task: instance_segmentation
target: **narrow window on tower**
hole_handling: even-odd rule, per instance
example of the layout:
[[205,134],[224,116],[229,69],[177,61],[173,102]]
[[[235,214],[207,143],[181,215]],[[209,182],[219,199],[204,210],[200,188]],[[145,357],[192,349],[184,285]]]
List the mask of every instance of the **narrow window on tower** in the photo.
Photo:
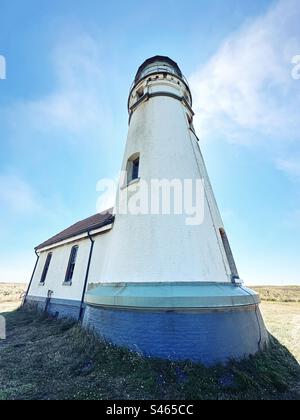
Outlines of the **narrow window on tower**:
[[190,130],[191,129],[194,133],[195,131],[193,123],[193,118],[191,117],[187,114],[187,118]]
[[231,273],[232,279],[233,280],[239,279],[239,275],[238,272],[234,259],[233,255],[228,238],[226,233],[224,229],[222,227],[220,230],[220,233],[225,251],[229,265]]
[[78,246],[74,246],[71,250],[71,252],[68,265],[66,274],[65,281],[66,284],[70,284],[72,281],[75,267],[77,256],[78,250]]
[[49,253],[47,256],[46,260],[42,274],[40,281],[41,286],[42,285],[45,284],[46,279],[50,264],[52,257],[52,253]]
[[128,160],[127,165],[126,172],[127,170],[127,184],[129,185],[131,182],[139,179],[139,172],[140,156],[139,154],[135,154]]
[[136,98],[137,100],[141,99],[144,95],[144,88],[143,86],[141,87],[138,89],[137,88],[136,94]]

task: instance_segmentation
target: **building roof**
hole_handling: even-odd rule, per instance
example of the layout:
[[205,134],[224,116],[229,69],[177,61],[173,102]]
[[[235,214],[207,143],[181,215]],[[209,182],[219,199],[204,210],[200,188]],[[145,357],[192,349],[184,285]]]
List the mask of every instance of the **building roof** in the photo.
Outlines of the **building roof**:
[[62,241],[69,239],[78,235],[92,231],[113,223],[114,220],[113,209],[109,209],[101,213],[98,213],[76,223],[44,242],[39,245],[34,249],[38,250],[50,246]]

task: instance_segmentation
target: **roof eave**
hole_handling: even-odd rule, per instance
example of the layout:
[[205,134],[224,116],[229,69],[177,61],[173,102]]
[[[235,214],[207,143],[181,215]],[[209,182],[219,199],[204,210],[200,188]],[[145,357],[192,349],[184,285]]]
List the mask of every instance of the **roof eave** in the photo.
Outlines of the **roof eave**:
[[70,235],[67,235],[56,240],[51,241],[51,240],[46,241],[34,248],[36,252],[37,251],[41,250],[41,249],[49,247],[59,243],[81,235],[101,228],[111,224],[113,224],[115,217],[113,214],[111,217],[104,222],[91,226],[87,229],[82,229]]

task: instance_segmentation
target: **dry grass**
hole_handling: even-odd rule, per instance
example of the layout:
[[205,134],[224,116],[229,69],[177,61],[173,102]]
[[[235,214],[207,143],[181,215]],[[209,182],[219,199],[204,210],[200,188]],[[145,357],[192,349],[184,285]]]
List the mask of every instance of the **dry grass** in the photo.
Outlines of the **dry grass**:
[[282,344],[288,348],[288,349],[298,361],[300,364],[300,303],[262,302],[261,308],[264,319],[269,332],[279,340]]
[[268,350],[240,362],[230,362],[227,367],[219,365],[213,368],[206,368],[198,364],[187,362],[178,363],[141,357],[137,354],[120,348],[116,348],[98,340],[92,335],[81,329],[80,325],[67,321],[59,321],[34,312],[20,310],[7,314],[8,336],[6,341],[0,342],[0,400],[16,400],[20,399],[35,400],[77,399],[92,400],[122,399],[127,400],[207,400],[221,400],[270,399],[274,400],[289,399],[300,399],[298,387],[300,379],[300,366],[286,349],[273,339]]
[[17,304],[21,302],[22,296],[22,295],[26,289],[26,285],[24,284],[4,283],[0,283],[0,302],[1,306],[8,303],[12,303]]
[[257,291],[260,295],[262,301],[277,302],[296,302],[300,303],[300,286],[257,286],[252,288]]
[[284,345],[285,345],[298,361],[300,364],[300,286],[272,286],[270,287],[263,286],[254,288],[260,295],[262,302],[261,307],[266,325],[271,334],[275,336]]
[[[300,303],[268,302],[264,301],[261,306],[266,324],[269,330],[280,342],[273,338],[271,349],[242,362],[232,362],[226,367],[220,366],[210,369],[191,363],[177,363],[143,358],[133,353],[107,345],[81,329],[78,325],[67,321],[57,321],[35,313],[21,310],[7,313],[8,336],[6,341],[0,341],[0,400],[13,399],[196,399],[300,399],[300,367],[295,358],[300,362]],[[20,304],[19,294],[24,288],[19,285],[0,285],[0,311],[13,309]],[[288,287],[288,291],[283,290],[277,299],[285,299],[292,291]],[[273,299],[273,290],[266,295]],[[296,297],[294,287],[292,297]]]

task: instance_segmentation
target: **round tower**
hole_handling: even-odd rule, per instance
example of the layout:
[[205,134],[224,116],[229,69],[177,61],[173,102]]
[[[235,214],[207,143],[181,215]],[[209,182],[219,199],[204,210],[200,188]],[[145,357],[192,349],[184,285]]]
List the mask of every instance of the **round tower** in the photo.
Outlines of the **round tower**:
[[192,96],[189,86],[178,65],[168,57],[156,56],[145,61],[138,70],[128,97],[129,128],[122,169],[122,174],[117,194],[116,215],[106,259],[99,280],[99,285],[88,292],[86,296],[87,309],[84,322],[94,327],[100,334],[113,343],[135,349],[146,355],[177,359],[188,359],[210,364],[255,353],[267,343],[267,334],[258,308],[259,300],[258,295],[242,286],[227,236],[210,183],[193,124]]

